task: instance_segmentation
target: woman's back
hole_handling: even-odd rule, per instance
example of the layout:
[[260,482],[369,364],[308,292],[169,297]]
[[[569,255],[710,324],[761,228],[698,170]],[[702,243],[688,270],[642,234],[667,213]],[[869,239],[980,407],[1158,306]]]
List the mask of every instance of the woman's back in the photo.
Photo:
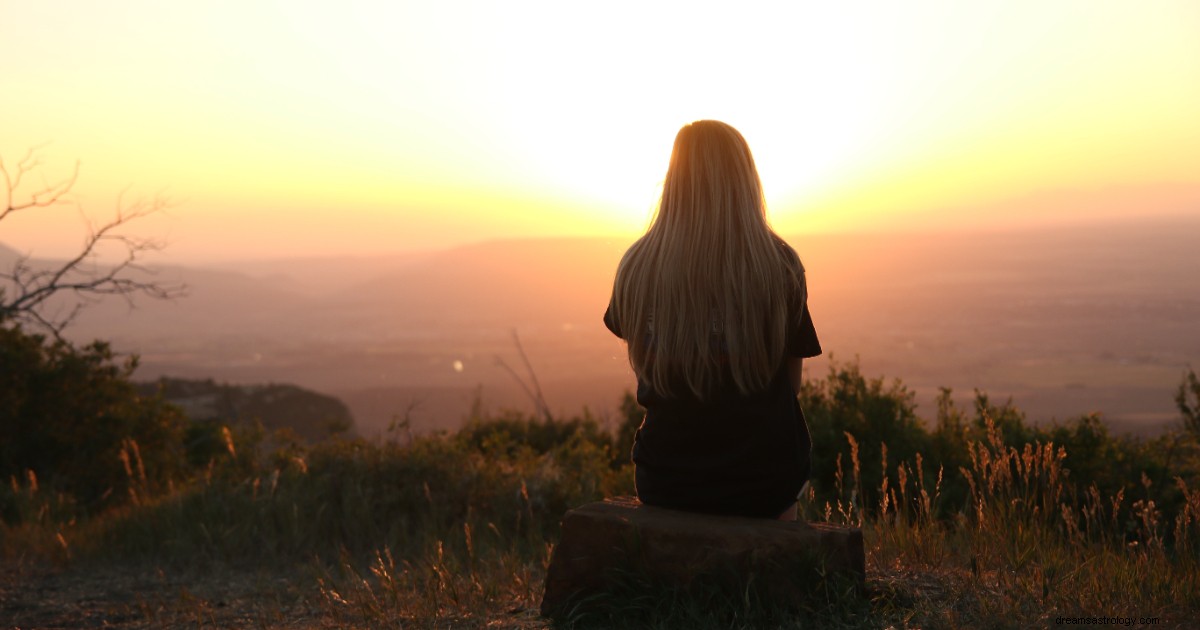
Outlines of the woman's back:
[[808,473],[809,437],[789,373],[789,361],[821,353],[808,310],[804,271],[797,255],[767,225],[761,185],[745,140],[730,126],[714,121],[700,121],[684,127],[677,136],[658,212],[650,229],[624,256],[616,274],[612,298],[604,319],[611,331],[628,342],[630,360],[638,379],[638,399],[648,414],[635,440],[633,458],[637,468],[638,494],[645,503],[702,511],[773,517],[793,502]]

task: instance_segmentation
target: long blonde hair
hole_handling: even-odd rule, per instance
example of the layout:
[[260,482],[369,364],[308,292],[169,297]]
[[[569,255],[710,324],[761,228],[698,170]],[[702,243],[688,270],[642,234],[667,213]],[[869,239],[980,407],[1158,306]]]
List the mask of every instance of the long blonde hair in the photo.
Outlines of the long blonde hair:
[[778,237],[768,224],[762,186],[749,147],[739,131],[724,123],[704,119],[684,126],[676,137],[658,209],[646,234],[628,248],[617,269],[612,298],[612,314],[628,346],[629,360],[637,376],[662,396],[675,397],[684,389],[702,401],[718,391],[730,378],[737,391],[745,395],[766,388],[782,364],[788,330],[789,300],[804,300],[803,268],[795,252]]

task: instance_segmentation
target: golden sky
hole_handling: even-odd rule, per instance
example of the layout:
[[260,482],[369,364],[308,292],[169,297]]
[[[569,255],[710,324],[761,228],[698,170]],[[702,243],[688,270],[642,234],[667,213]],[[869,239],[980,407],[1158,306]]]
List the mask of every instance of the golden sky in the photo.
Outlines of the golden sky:
[[[1103,0],[829,3],[428,1],[359,2],[114,0],[110,2],[4,2],[0,94],[0,156],[10,168],[29,146],[43,145],[41,174],[52,180],[82,163],[76,198],[92,219],[106,218],[122,188],[137,196],[166,191],[178,203],[138,230],[171,241],[164,258],[182,261],[387,252],[512,236],[635,234],[646,226],[676,129],[690,120],[716,117],[741,129],[756,155],[777,229],[784,233],[985,224],[1200,211],[1200,2]],[[81,223],[74,206],[0,222],[0,242],[41,255],[62,255],[78,244]]]

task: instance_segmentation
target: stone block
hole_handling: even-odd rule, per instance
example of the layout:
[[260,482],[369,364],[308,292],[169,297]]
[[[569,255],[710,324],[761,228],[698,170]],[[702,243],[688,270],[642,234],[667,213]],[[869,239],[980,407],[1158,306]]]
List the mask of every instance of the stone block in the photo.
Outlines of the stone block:
[[589,504],[567,512],[563,519],[560,541],[553,551],[546,578],[541,614],[554,617],[595,599],[594,595],[610,592],[615,580],[635,574],[655,583],[686,587],[701,579],[731,581],[730,588],[754,582],[763,596],[783,604],[802,601],[826,580],[841,580],[864,593],[865,559],[861,530],[824,524],[699,514],[647,506],[630,497],[620,497]]

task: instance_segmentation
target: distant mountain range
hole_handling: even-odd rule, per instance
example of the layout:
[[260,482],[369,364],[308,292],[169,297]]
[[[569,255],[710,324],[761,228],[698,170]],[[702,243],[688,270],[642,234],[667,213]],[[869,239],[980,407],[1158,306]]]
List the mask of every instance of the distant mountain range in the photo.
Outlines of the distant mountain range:
[[[233,263],[201,268],[166,266],[156,269],[159,278],[188,284],[190,296],[173,302],[140,301],[134,310],[115,300],[87,310],[69,332],[72,339],[112,339],[117,349],[141,354],[140,378],[215,379],[232,383],[286,382],[338,396],[347,403],[365,434],[377,431],[395,415],[409,413],[418,428],[449,427],[459,422],[476,396],[490,407],[531,407],[513,374],[528,380],[512,334],[515,330],[553,409],[570,415],[586,405],[600,415],[615,408],[622,391],[634,385],[621,344],[600,325],[616,264],[630,241],[574,238],[493,241],[422,254]],[[943,233],[800,235],[789,239],[806,262],[814,317],[826,356],[808,363],[809,373],[824,371],[830,353],[839,361],[858,359],[866,374],[901,378],[913,390],[925,416],[940,385],[954,388],[962,401],[977,387],[997,397],[1011,396],[1036,422],[1100,410],[1118,428],[1148,430],[1174,420],[1171,394],[1185,366],[1200,362],[1200,255],[1200,211],[1193,217],[1095,222],[1034,229]]]

